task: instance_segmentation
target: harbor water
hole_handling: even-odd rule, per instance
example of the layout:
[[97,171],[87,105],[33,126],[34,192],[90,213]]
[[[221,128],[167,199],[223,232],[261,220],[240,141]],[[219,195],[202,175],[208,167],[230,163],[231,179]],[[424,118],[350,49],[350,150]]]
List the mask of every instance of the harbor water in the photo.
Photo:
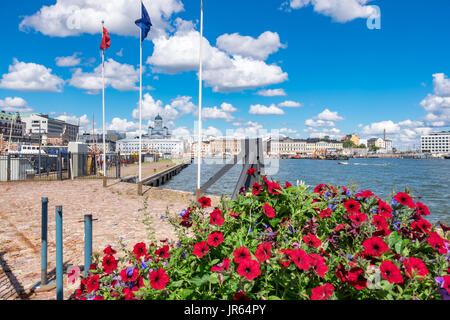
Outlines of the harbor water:
[[[372,191],[382,199],[387,199],[393,191],[404,191],[408,186],[416,199],[429,207],[431,215],[426,218],[430,221],[450,224],[450,160],[442,159],[350,159],[346,165],[341,165],[338,161],[326,160],[291,159],[280,159],[277,172],[269,177],[279,181],[284,185],[284,181],[288,181],[295,185],[297,180],[302,181],[307,185],[313,187],[321,183],[328,184],[349,186],[355,183],[360,189]],[[163,186],[164,188],[194,192],[197,186],[197,165],[193,163]],[[219,195],[232,193],[243,165],[236,165],[224,176],[208,189],[207,194]],[[223,164],[214,164],[202,163],[201,184],[205,182],[223,166]]]

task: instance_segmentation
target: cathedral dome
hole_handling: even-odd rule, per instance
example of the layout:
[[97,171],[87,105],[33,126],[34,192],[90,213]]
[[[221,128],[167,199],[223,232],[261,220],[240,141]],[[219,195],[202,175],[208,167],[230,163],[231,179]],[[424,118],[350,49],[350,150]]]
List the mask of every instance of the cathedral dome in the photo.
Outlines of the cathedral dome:
[[158,114],[155,118],[155,120],[162,120],[162,117]]

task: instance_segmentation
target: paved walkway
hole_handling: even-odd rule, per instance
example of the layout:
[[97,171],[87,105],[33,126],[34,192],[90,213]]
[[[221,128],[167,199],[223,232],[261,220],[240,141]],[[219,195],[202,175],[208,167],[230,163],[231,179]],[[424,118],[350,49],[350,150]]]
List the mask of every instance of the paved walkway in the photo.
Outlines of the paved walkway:
[[[142,222],[144,215],[144,199],[148,197],[148,209],[152,222],[152,228],[157,239],[177,239],[169,222],[159,217],[165,214],[167,208],[172,212],[178,213],[187,206],[190,200],[195,200],[190,193],[147,187],[143,187],[144,197],[137,196],[137,185],[108,180],[108,187],[103,189],[101,180],[67,180],[65,181],[21,182],[0,183],[0,299],[55,299],[55,290],[45,293],[34,293],[31,289],[40,279],[41,221],[41,197],[49,197],[48,214],[48,268],[50,279],[54,278],[55,260],[55,206],[63,205],[63,253],[65,268],[71,265],[82,266],[84,250],[84,214],[93,214],[93,252],[100,252],[108,245],[118,248],[119,237],[130,249],[136,242],[147,241],[147,228]],[[75,289],[67,285],[67,279],[65,275],[64,280],[64,298],[68,299]]]

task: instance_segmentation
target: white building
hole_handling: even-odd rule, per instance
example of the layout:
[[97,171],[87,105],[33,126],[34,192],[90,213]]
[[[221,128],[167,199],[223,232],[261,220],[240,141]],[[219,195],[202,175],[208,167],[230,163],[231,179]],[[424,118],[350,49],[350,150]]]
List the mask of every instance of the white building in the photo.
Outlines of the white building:
[[376,147],[381,149],[385,149],[385,141],[381,138],[372,138],[367,140],[367,146],[370,150],[371,147]]
[[312,154],[318,151],[335,152],[339,151],[343,149],[343,142],[334,140],[322,140],[317,138],[303,139],[294,139],[287,137],[279,140],[274,139],[268,140],[268,152],[271,155],[288,154],[292,155],[301,154]]
[[49,138],[64,138],[67,142],[72,141],[76,141],[79,130],[79,126],[68,123],[61,120],[51,118],[47,115],[43,114],[34,113],[30,114],[22,114],[22,120],[25,124],[25,134],[32,136],[39,136],[39,130],[41,130],[42,138],[44,144],[46,144]]
[[427,135],[421,136],[421,153],[442,154],[450,154],[450,131],[446,132],[444,131],[442,132],[437,132],[431,133]]
[[[170,154],[173,156],[181,156],[184,152],[184,143],[182,140],[172,139],[158,139],[142,138],[142,152],[155,153]],[[139,138],[127,138],[116,141],[116,152],[125,153],[139,153]]]
[[154,120],[154,127],[149,126],[148,129],[148,136],[152,139],[169,139],[171,138],[171,134],[169,133],[169,129],[165,126],[163,126],[163,120],[161,116],[157,115]]

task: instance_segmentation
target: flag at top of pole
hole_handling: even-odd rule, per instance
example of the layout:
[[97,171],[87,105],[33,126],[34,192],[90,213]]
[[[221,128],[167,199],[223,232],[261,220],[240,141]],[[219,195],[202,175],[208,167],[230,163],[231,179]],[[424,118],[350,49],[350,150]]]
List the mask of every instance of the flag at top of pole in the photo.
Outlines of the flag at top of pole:
[[147,37],[148,33],[149,32],[152,25],[151,22],[149,15],[144,5],[141,0],[141,18],[135,21],[135,23],[140,29],[141,27],[141,41],[142,41]]
[[109,48],[110,46],[111,41],[108,30],[104,27],[103,28],[103,35],[101,44],[100,48],[101,50],[105,50]]

